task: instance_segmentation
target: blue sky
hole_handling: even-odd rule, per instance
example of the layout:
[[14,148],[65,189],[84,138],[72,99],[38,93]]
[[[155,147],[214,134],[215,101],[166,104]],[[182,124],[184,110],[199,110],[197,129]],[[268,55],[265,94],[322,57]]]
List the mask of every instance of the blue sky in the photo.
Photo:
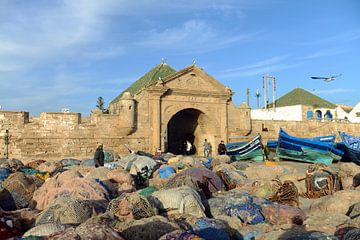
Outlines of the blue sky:
[[[97,97],[102,96],[107,104],[128,86],[165,58],[167,63],[179,71],[194,61],[208,73],[235,92],[233,100],[237,106],[246,100],[246,87],[251,90],[251,107],[256,108],[255,90],[262,89],[262,75],[269,74],[276,77],[276,96],[281,96],[297,87],[301,87],[335,103],[354,105],[360,101],[360,1],[354,0],[271,0],[267,1],[251,0],[246,1],[238,0],[213,1],[209,0],[155,0],[100,0],[50,0],[0,0],[0,104],[3,110],[29,111],[31,115],[37,115],[41,112],[56,112],[67,106],[73,112],[79,112],[86,116],[96,105]],[[320,80],[312,80],[310,76],[330,76],[342,74],[337,80],[328,83]]]

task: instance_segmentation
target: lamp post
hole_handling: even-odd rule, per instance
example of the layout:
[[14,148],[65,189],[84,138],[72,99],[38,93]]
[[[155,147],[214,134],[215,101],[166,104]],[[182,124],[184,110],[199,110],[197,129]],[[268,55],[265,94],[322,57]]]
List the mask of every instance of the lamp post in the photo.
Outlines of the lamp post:
[[257,99],[257,107],[259,110],[259,101],[260,95],[260,91],[261,90],[257,89],[255,95]]
[[8,159],[9,155],[8,147],[10,143],[10,141],[9,130],[7,129],[4,136],[5,149],[6,159]]

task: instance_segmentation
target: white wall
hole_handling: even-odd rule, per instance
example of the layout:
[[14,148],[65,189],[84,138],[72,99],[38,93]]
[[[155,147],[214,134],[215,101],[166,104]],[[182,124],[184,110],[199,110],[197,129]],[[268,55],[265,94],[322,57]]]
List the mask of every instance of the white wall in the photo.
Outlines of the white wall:
[[272,108],[268,109],[257,109],[251,110],[251,119],[258,120],[277,120],[298,121],[302,121],[302,106],[300,105],[296,105],[294,106],[279,107],[274,110]]
[[348,118],[348,114],[347,112],[343,110],[344,109],[338,106],[335,110],[336,114],[336,119],[343,119]]
[[[353,123],[360,123],[360,102],[359,102],[348,115],[348,120]],[[358,115],[359,113],[359,117]]]

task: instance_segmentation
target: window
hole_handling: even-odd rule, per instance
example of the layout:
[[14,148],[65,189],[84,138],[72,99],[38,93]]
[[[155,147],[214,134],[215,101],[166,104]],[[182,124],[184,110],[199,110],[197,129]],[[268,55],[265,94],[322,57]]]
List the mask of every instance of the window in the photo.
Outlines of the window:
[[326,119],[331,120],[332,120],[333,117],[330,111],[331,110],[327,110],[324,116]]
[[313,119],[313,111],[312,110],[308,110],[307,113],[307,119],[309,120]]
[[319,122],[322,118],[322,112],[320,110],[316,110],[316,117],[318,121],[319,119]]

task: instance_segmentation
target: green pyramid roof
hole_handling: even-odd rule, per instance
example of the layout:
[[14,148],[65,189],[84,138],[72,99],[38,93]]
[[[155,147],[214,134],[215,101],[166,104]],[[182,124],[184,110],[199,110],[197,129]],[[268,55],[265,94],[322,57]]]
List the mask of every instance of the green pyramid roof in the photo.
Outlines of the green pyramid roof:
[[134,96],[138,94],[148,86],[158,81],[159,77],[164,78],[177,71],[170,66],[165,63],[162,63],[157,65],[143,76],[136,81],[126,89],[111,102],[112,103],[117,101],[120,99],[124,92],[130,92],[131,95]]
[[303,105],[312,106],[318,108],[336,108],[336,105],[311,93],[301,88],[296,88],[275,101],[276,105],[276,107],[280,107],[298,105]]

